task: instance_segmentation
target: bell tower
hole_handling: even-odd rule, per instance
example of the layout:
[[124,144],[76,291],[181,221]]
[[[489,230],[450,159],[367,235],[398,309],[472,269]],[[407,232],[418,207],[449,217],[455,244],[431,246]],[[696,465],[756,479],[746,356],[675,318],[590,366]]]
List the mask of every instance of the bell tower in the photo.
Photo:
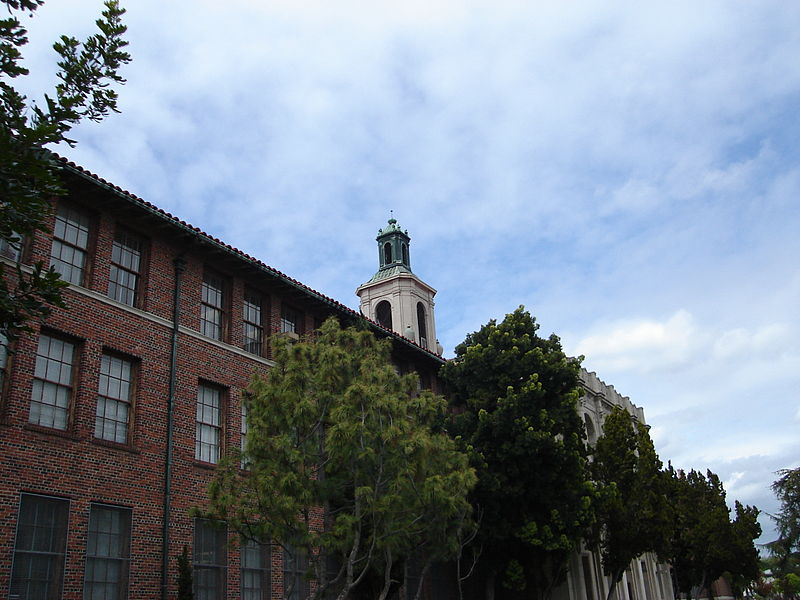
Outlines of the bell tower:
[[442,354],[442,349],[436,338],[434,311],[434,297],[437,291],[413,274],[410,264],[410,238],[407,231],[401,229],[392,216],[384,228],[380,229],[376,238],[378,249],[379,269],[371,279],[357,288],[356,293],[360,299],[360,309],[363,315],[385,327],[413,341],[423,348],[438,354]]

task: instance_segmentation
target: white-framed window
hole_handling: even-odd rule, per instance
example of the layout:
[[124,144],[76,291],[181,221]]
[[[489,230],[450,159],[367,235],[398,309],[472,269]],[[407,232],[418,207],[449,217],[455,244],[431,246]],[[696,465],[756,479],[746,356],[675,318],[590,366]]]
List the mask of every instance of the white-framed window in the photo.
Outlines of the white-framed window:
[[35,366],[29,419],[29,423],[66,431],[68,422],[70,400],[72,395],[72,383],[76,344],[51,335],[40,334]]
[[89,240],[90,218],[86,213],[69,205],[59,204],[56,212],[51,253],[51,264],[64,280],[77,285],[82,285],[84,277]]
[[112,253],[109,277],[108,296],[120,302],[134,307],[137,302],[137,293],[142,261],[143,242],[139,237],[123,230],[117,230],[112,247]]
[[246,290],[244,294],[243,307],[243,346],[244,350],[257,355],[262,355],[263,351],[263,327],[262,314],[263,316],[262,304],[263,300],[261,294],[252,290]]
[[221,420],[223,391],[219,388],[202,382],[198,387],[196,413],[196,438],[195,459],[210,463],[217,463],[220,456],[222,431]]
[[205,270],[201,290],[201,333],[211,338],[219,340],[223,340],[225,321],[225,293],[224,295],[225,284],[224,280],[221,276],[209,271]]
[[94,436],[99,439],[116,442],[122,444],[128,443],[129,431],[129,425],[131,421],[134,365],[132,361],[105,352],[101,359],[101,364],[96,411]]

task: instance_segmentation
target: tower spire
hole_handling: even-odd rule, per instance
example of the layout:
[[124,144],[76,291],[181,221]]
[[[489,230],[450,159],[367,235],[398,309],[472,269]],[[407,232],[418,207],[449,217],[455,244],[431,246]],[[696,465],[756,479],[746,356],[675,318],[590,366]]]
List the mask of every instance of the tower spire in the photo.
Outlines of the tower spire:
[[407,231],[401,228],[390,209],[390,217],[386,226],[378,230],[377,238],[379,265],[378,270],[369,281],[360,286],[356,291],[361,300],[361,312],[367,317],[413,341],[422,347],[441,354],[441,350],[435,335],[435,324],[433,312],[435,290],[417,277],[411,270],[409,249],[411,239]]

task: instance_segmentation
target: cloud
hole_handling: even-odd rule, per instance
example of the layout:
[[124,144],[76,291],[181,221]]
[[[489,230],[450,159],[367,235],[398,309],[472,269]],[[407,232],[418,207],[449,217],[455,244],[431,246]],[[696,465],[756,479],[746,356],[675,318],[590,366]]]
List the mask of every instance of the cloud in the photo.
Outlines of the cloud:
[[576,345],[576,352],[591,357],[593,362],[598,368],[615,370],[636,368],[645,370],[666,368],[683,363],[690,359],[696,344],[694,337],[696,332],[692,316],[686,310],[680,309],[664,321],[641,319],[621,321],[605,325],[601,331],[583,338]]
[[[234,0],[222,10],[213,1],[129,2],[126,18],[134,61],[123,72],[129,82],[120,91],[121,115],[75,129],[79,147],[63,152],[89,169],[352,307],[358,305],[353,290],[377,269],[374,235],[392,210],[411,235],[413,270],[437,290],[437,332],[449,355],[466,334],[524,304],[536,315],[544,333],[557,332],[570,354],[586,354],[586,365],[645,409],[663,458],[717,469],[734,488],[769,503],[769,474],[788,463],[787,447],[800,419],[800,352],[796,349],[800,212],[800,122],[797,117],[800,4],[772,3],[677,2],[661,5],[587,1],[546,5],[506,0],[484,7],[456,1],[402,3],[388,10],[381,4]],[[54,82],[51,43],[62,32],[86,35],[102,5],[98,0],[45,3],[30,22],[31,42],[25,52],[32,74],[23,84],[35,96]],[[763,487],[763,500],[751,487]]]

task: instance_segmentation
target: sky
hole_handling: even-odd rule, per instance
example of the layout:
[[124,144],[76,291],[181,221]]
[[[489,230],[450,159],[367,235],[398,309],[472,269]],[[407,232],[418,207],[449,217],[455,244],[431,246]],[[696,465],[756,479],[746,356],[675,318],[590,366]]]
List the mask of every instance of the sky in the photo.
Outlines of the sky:
[[[393,213],[411,236],[411,268],[436,290],[436,330],[448,358],[469,333],[523,305],[537,317],[542,335],[558,334],[568,354],[585,356],[583,365],[643,409],[661,458],[682,469],[711,469],[722,478],[729,497],[773,513],[778,507],[769,487],[779,469],[800,467],[800,126],[800,3],[771,1],[576,2],[448,1],[363,2],[128,0],[126,20],[133,62],[124,68],[118,115],[74,129],[77,147],[56,149],[72,161],[356,310],[355,288],[378,270],[376,233]],[[32,74],[18,85],[36,100],[55,83],[55,58],[50,45],[62,32],[85,38],[102,6],[97,0],[50,1],[28,23],[31,40],[24,54]],[[775,535],[765,514],[763,543]]]

